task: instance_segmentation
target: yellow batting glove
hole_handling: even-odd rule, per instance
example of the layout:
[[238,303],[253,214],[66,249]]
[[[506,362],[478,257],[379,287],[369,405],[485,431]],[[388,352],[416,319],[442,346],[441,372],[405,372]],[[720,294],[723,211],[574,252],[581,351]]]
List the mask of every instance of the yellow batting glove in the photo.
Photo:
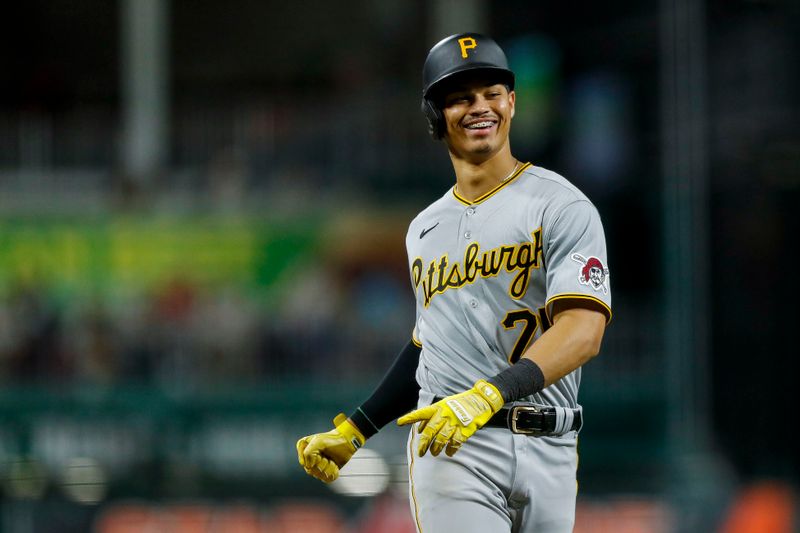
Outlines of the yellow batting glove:
[[421,435],[418,450],[420,458],[430,449],[432,455],[437,456],[445,448],[447,456],[451,456],[504,405],[504,401],[496,387],[484,380],[478,380],[473,388],[461,393],[449,396],[429,406],[411,412],[399,418],[397,422],[401,425],[419,422],[418,431]]
[[338,478],[340,469],[346,464],[357,450],[364,445],[366,439],[358,429],[344,414],[341,413],[334,418],[334,429],[325,433],[314,434],[299,439],[296,445],[299,463],[309,475],[327,483],[334,481]]

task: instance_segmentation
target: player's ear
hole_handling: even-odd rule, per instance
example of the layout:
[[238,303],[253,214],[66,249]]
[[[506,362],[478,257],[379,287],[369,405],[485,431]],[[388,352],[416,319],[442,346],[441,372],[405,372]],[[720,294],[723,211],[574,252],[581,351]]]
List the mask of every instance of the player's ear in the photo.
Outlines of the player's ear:
[[515,113],[515,91],[511,90],[509,93],[509,97],[510,113],[511,118],[513,118]]

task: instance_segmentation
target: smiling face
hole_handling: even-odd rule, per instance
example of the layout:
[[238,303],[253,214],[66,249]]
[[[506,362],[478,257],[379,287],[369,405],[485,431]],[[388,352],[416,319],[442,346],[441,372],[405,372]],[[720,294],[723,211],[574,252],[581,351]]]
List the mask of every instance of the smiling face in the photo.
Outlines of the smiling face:
[[443,113],[447,129],[444,139],[451,153],[457,157],[477,162],[485,161],[507,146],[510,124],[514,114],[515,92],[509,92],[505,85],[484,79],[476,79],[456,84],[450,87],[443,101]]

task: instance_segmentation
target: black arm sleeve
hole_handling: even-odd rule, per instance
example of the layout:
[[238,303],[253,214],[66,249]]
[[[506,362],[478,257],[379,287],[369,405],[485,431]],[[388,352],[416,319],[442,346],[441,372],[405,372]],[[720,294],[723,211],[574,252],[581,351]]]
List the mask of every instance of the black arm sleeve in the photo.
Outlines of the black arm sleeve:
[[421,350],[413,341],[409,341],[397,357],[394,362],[372,394],[350,417],[351,421],[355,424],[367,439],[375,434],[387,423],[412,410],[416,407],[420,387],[417,382],[415,376]]

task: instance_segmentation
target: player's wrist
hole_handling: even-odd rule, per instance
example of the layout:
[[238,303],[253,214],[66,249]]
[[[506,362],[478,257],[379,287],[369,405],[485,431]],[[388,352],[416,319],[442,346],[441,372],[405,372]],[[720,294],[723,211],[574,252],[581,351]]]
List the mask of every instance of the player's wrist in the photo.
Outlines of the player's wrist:
[[530,359],[526,358],[521,358],[518,362],[494,376],[486,380],[490,384],[494,386],[505,401],[508,402],[523,398],[539,392],[544,388],[545,380],[543,373],[539,365]]
[[473,390],[477,392],[482,398],[488,402],[491,407],[493,412],[496,412],[502,408],[505,402],[504,398],[496,386],[486,380],[480,379],[474,385]]
[[334,419],[334,423],[336,430],[350,442],[356,450],[360,448],[366,443],[366,438],[355,423],[343,413],[339,413]]

